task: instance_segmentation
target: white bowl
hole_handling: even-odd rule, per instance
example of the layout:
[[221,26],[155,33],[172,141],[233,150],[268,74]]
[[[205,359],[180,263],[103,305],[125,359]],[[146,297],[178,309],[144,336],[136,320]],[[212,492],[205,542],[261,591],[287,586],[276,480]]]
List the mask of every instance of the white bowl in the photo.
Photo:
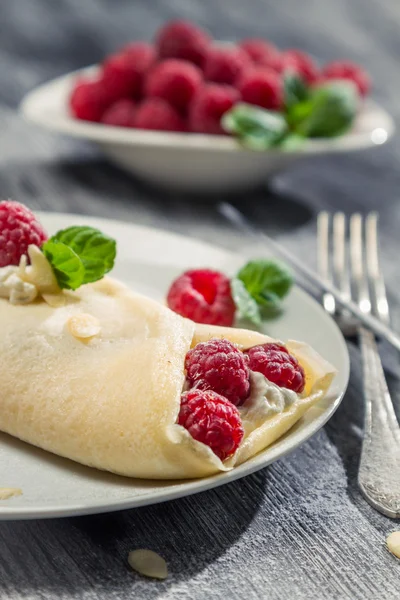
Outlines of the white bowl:
[[282,170],[298,159],[325,153],[352,151],[383,144],[391,137],[395,128],[393,120],[387,112],[371,100],[366,102],[351,132],[337,138],[310,140],[299,150],[291,151],[274,150],[259,152],[243,149],[236,140],[227,136],[157,132],[108,126],[73,119],[68,110],[68,98],[73,82],[78,74],[95,74],[98,67],[89,67],[56,79],[37,88],[28,94],[21,103],[21,110],[28,120],[59,132],[86,139],[97,144],[112,162],[150,183],[168,188],[194,192],[217,192],[238,191],[254,187],[262,183],[272,174]]

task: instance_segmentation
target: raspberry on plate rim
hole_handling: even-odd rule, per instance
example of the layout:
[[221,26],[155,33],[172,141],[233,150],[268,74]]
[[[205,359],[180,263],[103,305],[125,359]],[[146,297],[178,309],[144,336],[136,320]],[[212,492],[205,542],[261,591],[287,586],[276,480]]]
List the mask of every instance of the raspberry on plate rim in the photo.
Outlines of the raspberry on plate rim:
[[193,269],[185,272],[172,282],[167,297],[167,304],[170,309],[185,317],[189,318],[196,322],[218,325],[231,326],[234,321],[236,309],[231,293],[230,280],[222,273],[209,269]]

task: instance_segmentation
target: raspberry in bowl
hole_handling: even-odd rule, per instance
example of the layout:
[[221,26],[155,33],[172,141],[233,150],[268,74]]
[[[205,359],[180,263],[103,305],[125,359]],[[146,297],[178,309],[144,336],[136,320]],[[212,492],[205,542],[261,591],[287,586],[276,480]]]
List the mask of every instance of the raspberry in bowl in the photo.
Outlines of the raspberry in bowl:
[[[279,48],[277,41],[250,37],[236,43],[218,41],[196,24],[181,19],[162,25],[151,40],[137,40],[125,44],[107,57],[99,57],[99,64],[50,82],[27,95],[21,106],[24,116],[38,124],[97,143],[112,162],[154,185],[188,192],[237,192],[259,186],[275,173],[284,169],[298,159],[325,153],[357,150],[384,143],[394,132],[394,121],[382,108],[369,99],[370,78],[364,69],[350,61],[331,61],[324,66],[300,48]],[[308,96],[318,95],[314,105],[329,101],[328,92],[317,92],[322,86],[331,88],[341,102],[349,106],[349,93],[352,108],[344,125],[339,122],[335,131],[322,128],[318,131],[295,119],[307,113],[302,110],[288,112],[292,103],[306,101]],[[241,104],[256,110],[248,121],[238,114]],[[292,88],[284,83],[288,75],[296,76],[300,83]],[[227,127],[225,118],[236,113],[237,128]],[[274,128],[280,122],[276,135],[264,135],[265,128]],[[353,92],[334,92],[345,83]],[[302,89],[300,96],[289,90]],[[267,142],[259,144],[260,135]],[[328,117],[331,123],[337,123],[336,119]]]

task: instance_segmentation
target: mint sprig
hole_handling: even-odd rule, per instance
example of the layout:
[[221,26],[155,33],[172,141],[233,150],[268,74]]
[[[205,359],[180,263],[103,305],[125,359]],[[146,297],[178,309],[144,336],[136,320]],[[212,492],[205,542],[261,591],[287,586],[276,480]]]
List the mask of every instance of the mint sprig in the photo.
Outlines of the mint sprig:
[[306,137],[334,137],[345,133],[351,126],[357,113],[358,103],[358,94],[354,85],[350,82],[331,82],[315,89],[309,99],[292,106],[288,113],[288,119],[295,132]]
[[233,298],[238,311],[238,316],[249,320],[256,325],[260,325],[262,317],[270,316],[274,316],[280,312],[282,299],[289,293],[293,283],[293,276],[286,266],[274,260],[267,260],[261,259],[248,262],[237,274],[231,281],[231,289]]
[[270,111],[245,103],[238,103],[229,111],[224,114],[221,121],[223,129],[227,132],[236,136],[239,142],[248,148],[254,150],[264,150],[277,145],[284,137],[288,132],[288,127],[285,119],[283,115],[274,111]]
[[84,226],[73,226],[58,232],[43,244],[42,250],[51,265],[60,288],[75,290],[84,284],[93,282],[100,279],[113,268],[116,255],[116,241],[95,228]]
[[230,283],[232,296],[237,309],[237,315],[239,319],[244,319],[248,320],[257,326],[261,325],[261,314],[259,306],[254,298],[250,294],[241,280],[237,278],[233,278]]
[[296,150],[303,145],[307,138],[335,137],[345,133],[352,125],[356,116],[359,102],[357,90],[351,82],[341,81],[334,81],[325,83],[319,86],[311,87],[297,74],[288,72],[284,75],[283,91],[284,95],[282,112],[268,110],[252,105],[244,103],[238,103],[223,115],[221,122],[223,129],[237,138],[240,144],[249,149],[259,151],[277,148],[284,151]]

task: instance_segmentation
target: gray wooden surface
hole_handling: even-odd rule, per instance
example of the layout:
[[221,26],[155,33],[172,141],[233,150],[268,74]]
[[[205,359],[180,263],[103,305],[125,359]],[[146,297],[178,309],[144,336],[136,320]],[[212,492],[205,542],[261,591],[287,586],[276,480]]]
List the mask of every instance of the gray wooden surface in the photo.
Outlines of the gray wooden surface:
[[[346,399],[328,425],[298,451],[259,473],[216,490],[166,504],[102,516],[46,521],[0,523],[0,599],[21,598],[32,600],[59,598],[112,599],[122,598],[195,599],[320,599],[382,600],[400,597],[400,563],[385,550],[385,535],[400,525],[374,512],[361,498],[355,483],[362,424],[360,361],[358,349],[351,344],[352,376]],[[164,20],[178,15],[195,19],[221,39],[264,34],[284,46],[300,45],[324,60],[345,56],[361,61],[371,70],[376,86],[375,95],[392,113],[399,124],[400,69],[400,6],[398,0],[246,0],[87,0],[83,2],[76,0],[4,0],[0,5],[0,196],[15,198],[37,209],[77,212],[112,217],[183,232],[233,248],[244,242],[215,212],[215,199],[202,200],[152,191],[112,167],[85,144],[45,133],[22,122],[15,109],[25,92],[44,80],[98,60],[104,53],[133,38],[149,37]],[[314,215],[320,208],[364,211],[373,207],[381,212],[382,252],[395,318],[400,300],[400,278],[398,264],[400,217],[399,136],[386,147],[353,155],[317,158],[300,165],[276,179],[268,190],[234,200],[252,217],[308,261],[314,260]],[[141,579],[130,572],[125,561],[129,550],[136,547],[154,548],[167,559],[171,575],[165,583]],[[391,380],[393,393],[400,392],[397,380]]]

